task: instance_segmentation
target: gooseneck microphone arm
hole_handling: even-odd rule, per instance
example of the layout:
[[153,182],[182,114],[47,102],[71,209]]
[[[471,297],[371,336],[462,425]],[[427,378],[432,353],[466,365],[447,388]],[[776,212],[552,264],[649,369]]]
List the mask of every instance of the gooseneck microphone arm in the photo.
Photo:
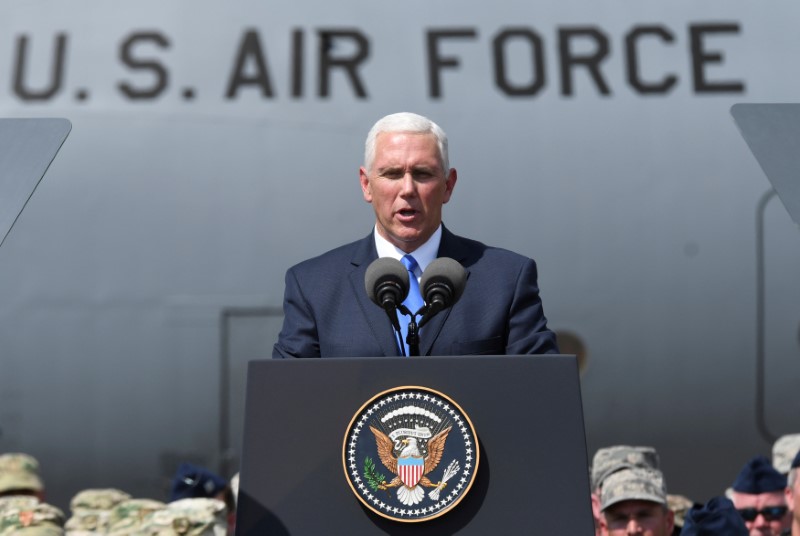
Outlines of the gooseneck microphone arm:
[[[410,356],[420,356],[419,345],[420,341],[419,334],[419,329],[420,325],[417,324],[416,319],[417,315],[422,313],[425,308],[425,306],[415,313],[412,313],[405,305],[400,304],[399,308],[400,312],[407,316],[410,316],[408,327],[408,333],[405,341],[408,346]],[[403,352],[405,351],[403,347]]]

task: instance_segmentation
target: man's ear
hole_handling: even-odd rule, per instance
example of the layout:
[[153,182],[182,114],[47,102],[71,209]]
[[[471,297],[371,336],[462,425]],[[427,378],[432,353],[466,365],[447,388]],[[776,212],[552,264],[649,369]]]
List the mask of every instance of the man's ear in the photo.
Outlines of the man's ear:
[[445,182],[446,189],[444,198],[443,203],[447,203],[449,201],[456,183],[457,181],[457,172],[455,168],[451,168],[448,173]]
[[359,168],[359,178],[363,196],[366,202],[371,203],[372,201],[372,195],[369,180],[366,169],[363,166]]

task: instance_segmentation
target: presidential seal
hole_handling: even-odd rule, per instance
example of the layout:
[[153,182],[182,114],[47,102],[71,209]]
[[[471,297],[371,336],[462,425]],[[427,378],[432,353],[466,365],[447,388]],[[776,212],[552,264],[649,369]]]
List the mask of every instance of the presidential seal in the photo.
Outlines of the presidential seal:
[[472,485],[478,468],[479,452],[477,438],[471,422],[458,404],[444,394],[425,387],[403,386],[380,393],[364,404],[353,417],[345,435],[343,449],[343,464],[346,477],[353,492],[366,507],[381,516],[403,522],[421,522],[441,516],[461,501]]

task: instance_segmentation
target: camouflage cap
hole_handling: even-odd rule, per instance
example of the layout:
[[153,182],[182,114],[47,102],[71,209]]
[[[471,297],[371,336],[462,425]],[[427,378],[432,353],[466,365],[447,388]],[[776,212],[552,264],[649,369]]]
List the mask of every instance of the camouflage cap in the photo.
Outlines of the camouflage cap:
[[117,504],[111,513],[108,530],[108,535],[120,536],[135,535],[142,534],[142,526],[149,515],[166,507],[166,503],[150,499],[130,499]]
[[5,507],[0,513],[0,535],[29,536],[51,536],[64,534],[63,526],[65,517],[63,512],[56,507],[45,503],[38,502],[33,505],[19,504],[15,507]]
[[676,527],[682,527],[684,523],[684,519],[687,513],[695,504],[685,496],[679,495],[667,494],[667,506],[674,514],[674,519]]
[[772,464],[776,470],[783,474],[787,474],[791,468],[792,461],[800,451],[800,433],[795,434],[788,434],[781,437],[773,444],[772,455]]
[[171,502],[164,509],[154,512],[142,522],[142,533],[152,536],[225,536],[227,532],[226,507],[223,501],[207,498],[190,498]]
[[634,500],[642,500],[667,505],[667,493],[662,473],[658,470],[641,468],[625,468],[611,474],[604,480],[600,497],[600,505],[601,511],[621,501]]
[[131,497],[128,493],[114,488],[100,488],[96,489],[88,489],[78,492],[72,499],[70,503],[70,507],[73,512],[79,510],[110,510],[123,501],[130,499]]
[[658,470],[660,461],[655,448],[647,446],[618,445],[599,449],[594,456],[591,471],[591,479],[592,491],[600,488],[605,478],[616,471],[625,468],[648,468]]
[[39,465],[36,459],[27,454],[21,453],[7,453],[0,455],[0,492],[5,492],[13,490],[23,490],[42,491],[44,487],[41,479],[39,476]]

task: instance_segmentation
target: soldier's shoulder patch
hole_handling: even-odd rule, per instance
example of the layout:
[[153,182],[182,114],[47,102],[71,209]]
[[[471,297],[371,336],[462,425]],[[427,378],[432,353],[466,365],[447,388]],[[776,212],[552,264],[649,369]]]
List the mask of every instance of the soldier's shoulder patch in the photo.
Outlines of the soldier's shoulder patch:
[[355,413],[346,432],[343,447],[343,462],[345,474],[352,491],[365,506],[380,516],[403,522],[417,522],[429,520],[443,515],[459,503],[470,489],[477,473],[479,458],[479,447],[475,430],[468,416],[456,402],[444,394],[426,387],[414,386],[401,386],[379,393],[367,402]]

